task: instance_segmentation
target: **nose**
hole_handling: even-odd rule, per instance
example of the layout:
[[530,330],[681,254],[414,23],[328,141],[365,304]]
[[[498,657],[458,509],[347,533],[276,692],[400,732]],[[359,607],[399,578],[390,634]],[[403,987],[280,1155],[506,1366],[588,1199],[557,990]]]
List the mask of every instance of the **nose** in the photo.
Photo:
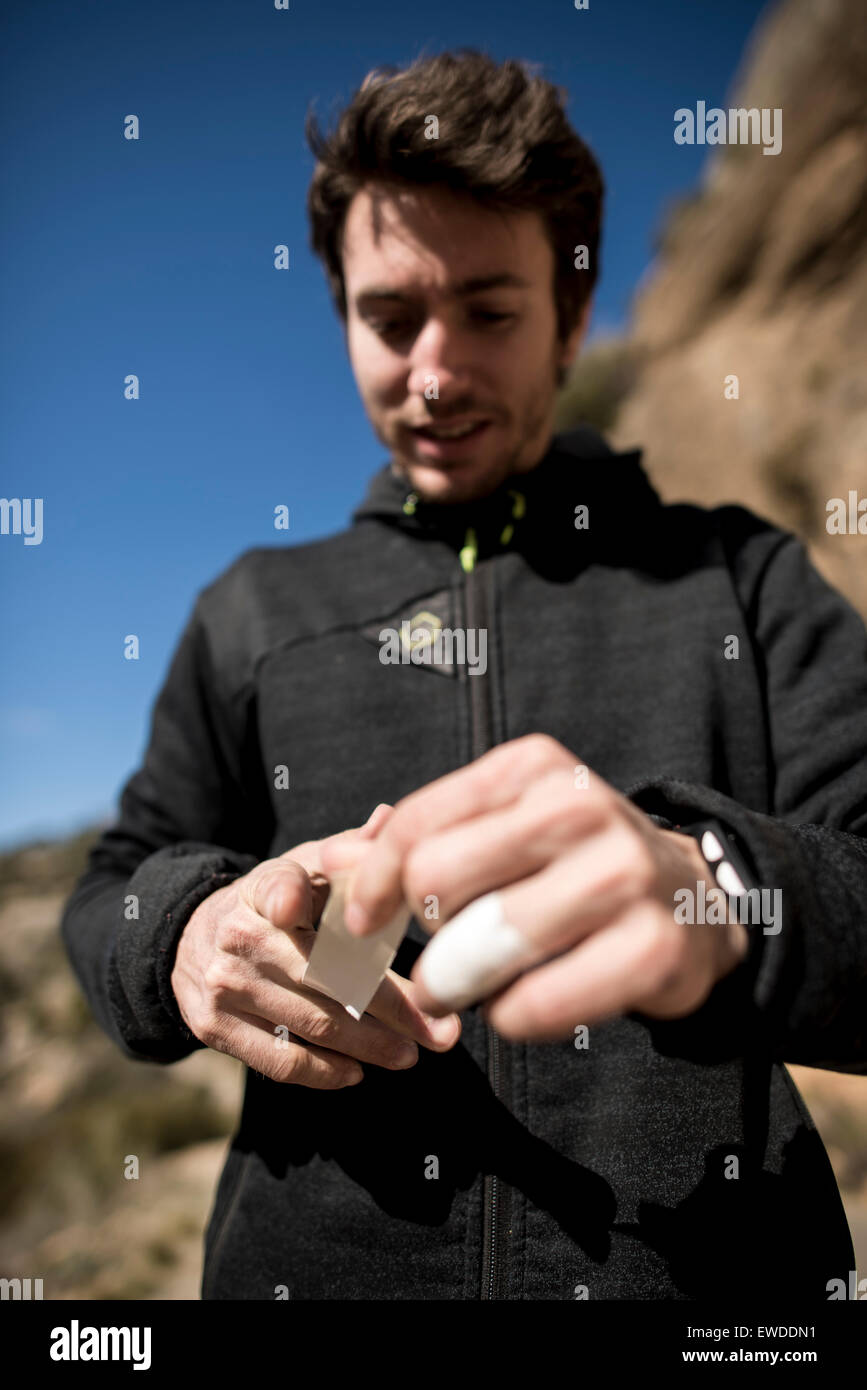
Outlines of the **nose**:
[[410,394],[418,394],[428,399],[453,395],[470,388],[471,382],[468,339],[455,327],[438,317],[430,317],[414,341],[410,357],[410,369],[406,387]]

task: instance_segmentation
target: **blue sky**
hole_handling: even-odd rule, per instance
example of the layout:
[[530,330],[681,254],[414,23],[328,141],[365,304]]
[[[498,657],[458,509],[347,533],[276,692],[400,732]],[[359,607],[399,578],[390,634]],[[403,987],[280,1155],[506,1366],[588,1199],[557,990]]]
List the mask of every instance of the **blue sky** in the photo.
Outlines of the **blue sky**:
[[[290,505],[292,543],[341,529],[384,455],[364,416],[320,267],[308,250],[305,199],[313,162],[302,131],[310,100],[325,123],[372,67],[460,45],[533,61],[570,95],[569,117],[600,160],[607,182],[607,222],[591,338],[626,327],[632,293],[652,262],[654,234],[669,202],[695,185],[706,150],[673,143],[673,112],[679,106],[724,104],[746,40],[764,6],[757,0],[594,0],[580,13],[569,0],[493,3],[292,0],[285,12],[268,0],[180,0],[134,5],[4,0],[0,49],[3,211],[0,215],[0,496],[44,499],[43,543],[25,546],[21,535],[0,535],[0,846],[63,833],[112,817],[120,788],[144,755],[151,707],[196,594],[247,547],[276,544],[272,508]],[[131,371],[142,378],[141,400],[125,401],[122,380]],[[132,112],[142,121],[139,141],[123,139],[122,120]],[[290,246],[290,271],[273,270],[275,244]],[[140,636],[140,660],[122,658],[127,633]]]

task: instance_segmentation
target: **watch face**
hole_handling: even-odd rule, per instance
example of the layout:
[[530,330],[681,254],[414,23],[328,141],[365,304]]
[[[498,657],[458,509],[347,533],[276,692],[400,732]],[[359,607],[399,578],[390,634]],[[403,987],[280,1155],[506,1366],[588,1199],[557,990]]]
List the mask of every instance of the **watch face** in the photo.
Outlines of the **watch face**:
[[724,855],[724,850],[719,840],[712,830],[705,830],[700,837],[700,847],[705,858],[709,863],[714,864],[719,860],[723,859]]
[[744,884],[731,862],[724,860],[713,866],[717,883],[728,895],[741,896],[747,892]]
[[731,837],[720,823],[715,821],[705,821],[688,828],[691,835],[698,841],[702,854],[709,866],[718,885],[730,896],[742,896],[748,892],[747,884],[755,884],[755,877],[750,871],[744,858],[734,844]]

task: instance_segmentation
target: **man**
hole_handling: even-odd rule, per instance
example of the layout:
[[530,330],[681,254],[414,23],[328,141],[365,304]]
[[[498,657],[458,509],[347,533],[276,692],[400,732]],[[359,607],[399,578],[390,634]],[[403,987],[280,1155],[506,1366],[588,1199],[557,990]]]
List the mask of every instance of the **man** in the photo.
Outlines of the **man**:
[[[811,568],[800,541],[741,509],[662,505],[634,454],[614,454],[592,430],[552,438],[554,397],[585,332],[597,263],[602,182],[593,157],[568,124],[556,90],[520,67],[464,51],[369,75],[327,140],[310,126],[317,163],[309,200],[314,247],[323,257],[365,409],[389,456],[345,532],[304,546],[249,550],[199,596],[156,706],[145,764],[125,786],[118,823],[102,836],[64,914],[63,937],[100,1022],[129,1056],[169,1063],[206,1044],[248,1064],[245,1104],[207,1227],[204,1299],[688,1299],[715,1295],[820,1299],[855,1266],[851,1240],[828,1156],[782,1062],[867,1072],[867,667],[860,618]],[[403,898],[415,914],[392,968],[360,1020],[301,981],[333,874],[352,871],[346,925],[359,935],[379,928]],[[437,661],[433,636],[464,637]]]

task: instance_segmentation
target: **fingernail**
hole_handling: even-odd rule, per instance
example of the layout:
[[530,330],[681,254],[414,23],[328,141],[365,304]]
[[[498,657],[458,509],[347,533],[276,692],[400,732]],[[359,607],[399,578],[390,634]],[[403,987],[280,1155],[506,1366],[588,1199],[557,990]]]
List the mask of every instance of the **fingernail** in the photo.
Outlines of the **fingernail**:
[[395,1052],[392,1057],[391,1065],[399,1069],[408,1067],[414,1064],[418,1058],[418,1047],[413,1043],[408,1042],[401,1045]]
[[451,1040],[454,1036],[459,1023],[452,1013],[444,1017],[435,1018],[425,1013],[424,1018],[433,1037],[439,1042],[446,1042]]
[[344,922],[350,934],[360,935],[366,928],[369,922],[369,915],[358,903],[348,903],[344,910]]

